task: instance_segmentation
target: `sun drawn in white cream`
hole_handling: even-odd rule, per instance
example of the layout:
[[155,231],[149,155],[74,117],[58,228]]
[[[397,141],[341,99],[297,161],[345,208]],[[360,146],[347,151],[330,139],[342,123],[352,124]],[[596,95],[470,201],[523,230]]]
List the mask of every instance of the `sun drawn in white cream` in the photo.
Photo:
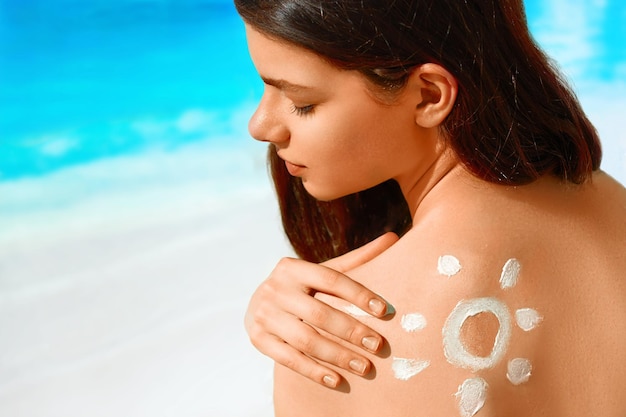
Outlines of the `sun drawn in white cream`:
[[[444,355],[449,363],[457,367],[468,369],[474,373],[495,367],[506,355],[513,327],[513,319],[508,307],[505,303],[494,297],[482,297],[460,301],[449,315],[442,329]],[[485,357],[474,355],[467,350],[461,339],[461,330],[467,319],[482,313],[491,313],[498,319],[499,327],[491,353]],[[456,394],[460,415],[464,417],[472,417],[481,410],[487,399],[488,384],[483,378],[475,376],[462,382]],[[392,368],[397,379],[407,380],[429,367],[429,361],[421,359],[393,358]],[[519,385],[528,381],[531,375],[532,367],[530,360],[523,358],[513,358],[508,362],[506,378],[514,385]],[[500,278],[500,287],[504,290],[514,288],[517,283],[522,266],[515,258],[511,258],[504,264]],[[540,324],[543,319],[535,309],[522,308],[515,311],[515,324],[524,331],[530,331]],[[461,264],[455,256],[445,255],[438,260],[438,273],[450,277],[461,271]],[[427,320],[420,313],[410,313],[402,317],[402,327],[408,332],[424,329]]]

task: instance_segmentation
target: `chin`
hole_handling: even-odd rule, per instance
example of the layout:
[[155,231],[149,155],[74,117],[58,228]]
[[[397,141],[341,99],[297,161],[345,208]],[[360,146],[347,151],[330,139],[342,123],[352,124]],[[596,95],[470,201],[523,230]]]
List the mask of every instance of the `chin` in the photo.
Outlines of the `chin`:
[[310,195],[318,201],[327,202],[335,200],[345,196],[346,194],[337,194],[321,193],[317,193],[309,192]]
[[325,188],[323,187],[321,188],[315,187],[311,184],[307,182],[303,181],[303,185],[308,194],[314,198],[319,201],[327,202],[338,199],[357,192],[361,190],[350,191],[348,192],[342,192],[336,189]]

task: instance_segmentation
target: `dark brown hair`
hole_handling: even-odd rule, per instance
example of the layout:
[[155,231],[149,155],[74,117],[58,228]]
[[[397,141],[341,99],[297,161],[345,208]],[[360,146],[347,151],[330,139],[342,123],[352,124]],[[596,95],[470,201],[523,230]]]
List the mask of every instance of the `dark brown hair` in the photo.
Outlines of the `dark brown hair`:
[[[360,71],[381,92],[394,93],[403,87],[412,68],[428,62],[437,63],[451,72],[458,81],[459,92],[453,109],[442,126],[449,144],[465,167],[476,176],[487,181],[504,184],[525,184],[547,174],[575,183],[583,183],[600,164],[601,150],[596,131],[582,110],[575,96],[529,33],[521,0],[235,0],[235,4],[244,21],[270,36],[287,41],[315,52],[340,68]],[[410,215],[397,185],[392,181],[332,202],[318,202],[308,195],[299,179],[290,177],[270,145],[269,160],[280,204],[284,228],[297,253],[304,259],[319,262],[359,246],[389,229],[402,235],[411,225]]]

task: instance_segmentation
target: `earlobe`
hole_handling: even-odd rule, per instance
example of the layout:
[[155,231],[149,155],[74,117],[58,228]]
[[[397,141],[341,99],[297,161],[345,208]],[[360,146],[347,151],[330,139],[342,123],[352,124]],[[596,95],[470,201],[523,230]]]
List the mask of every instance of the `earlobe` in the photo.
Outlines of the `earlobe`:
[[458,84],[455,78],[451,73],[441,66],[433,63],[427,63],[416,68],[412,74],[409,82],[413,90],[420,93],[415,95],[418,97],[418,102],[415,108],[415,122],[420,126],[427,128],[437,127],[442,124],[452,109],[456,100],[458,89]]

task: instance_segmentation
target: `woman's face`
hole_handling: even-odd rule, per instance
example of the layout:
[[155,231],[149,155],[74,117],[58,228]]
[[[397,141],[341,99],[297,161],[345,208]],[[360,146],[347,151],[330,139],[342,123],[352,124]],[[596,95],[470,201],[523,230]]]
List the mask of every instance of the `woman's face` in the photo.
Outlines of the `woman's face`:
[[374,98],[363,75],[355,71],[341,70],[309,51],[291,44],[271,39],[247,25],[246,29],[250,55],[265,85],[265,90],[259,106],[249,122],[249,131],[255,139],[273,143],[291,175],[301,177],[305,188],[314,197],[321,200],[330,200],[369,188],[392,178],[397,180],[405,193],[416,183],[436,156],[436,139],[415,123],[414,113],[417,104],[410,94],[402,93],[390,105]]

